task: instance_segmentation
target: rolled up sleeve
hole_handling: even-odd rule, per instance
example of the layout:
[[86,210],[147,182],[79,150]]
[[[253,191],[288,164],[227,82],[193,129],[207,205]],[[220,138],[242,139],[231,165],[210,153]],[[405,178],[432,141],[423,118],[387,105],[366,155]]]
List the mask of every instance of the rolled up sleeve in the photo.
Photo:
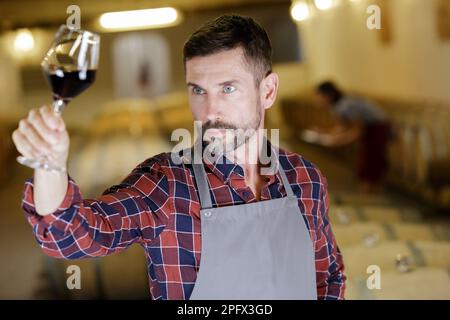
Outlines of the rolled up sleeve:
[[154,214],[148,203],[148,195],[144,194],[136,185],[136,182],[145,180],[145,184],[148,189],[156,188],[161,177],[156,178],[143,171],[141,166],[137,166],[122,183],[109,188],[100,196],[94,199],[84,199],[77,184],[70,175],[66,194],[61,204],[53,213],[43,216],[39,215],[36,211],[33,196],[33,178],[28,179],[25,183],[22,201],[22,208],[29,223],[32,227],[37,242],[47,255],[57,258],[74,259],[103,256],[120,251],[137,242],[142,242],[145,236],[146,241],[153,239],[161,224],[156,221]]

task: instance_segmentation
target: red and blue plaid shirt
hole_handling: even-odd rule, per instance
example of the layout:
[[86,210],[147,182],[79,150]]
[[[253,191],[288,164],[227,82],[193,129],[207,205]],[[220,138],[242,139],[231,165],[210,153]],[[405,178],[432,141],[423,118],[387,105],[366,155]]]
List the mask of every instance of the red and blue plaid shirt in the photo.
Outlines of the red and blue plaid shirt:
[[[201,240],[200,205],[191,163],[174,164],[169,153],[163,153],[146,160],[140,164],[120,183],[105,190],[102,195],[94,199],[84,199],[77,185],[70,175],[67,193],[59,208],[51,214],[42,217],[36,213],[33,198],[33,177],[25,182],[22,206],[39,244],[45,253],[54,258],[74,259],[103,256],[123,250],[136,242],[144,248],[147,260],[150,292],[153,299],[189,299],[195,283],[201,256]],[[345,281],[343,260],[330,226],[328,211],[327,187],[326,180],[315,166],[300,156],[279,148],[279,160],[298,199],[298,205],[308,228],[314,245],[318,299],[344,299]],[[213,207],[244,204],[257,201],[250,187],[245,184],[243,167],[227,162],[208,162],[205,158],[205,168],[210,185]],[[266,176],[261,192],[261,201],[287,196],[279,174],[270,176]]]

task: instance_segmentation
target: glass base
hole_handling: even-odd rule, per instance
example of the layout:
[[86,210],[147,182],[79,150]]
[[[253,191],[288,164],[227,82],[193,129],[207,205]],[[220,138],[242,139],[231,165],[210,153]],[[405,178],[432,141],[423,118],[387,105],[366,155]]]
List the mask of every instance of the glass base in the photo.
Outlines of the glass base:
[[45,157],[37,159],[33,159],[27,158],[23,156],[19,156],[16,158],[19,163],[25,166],[35,169],[42,169],[53,172],[66,172],[66,169],[61,167],[50,164]]

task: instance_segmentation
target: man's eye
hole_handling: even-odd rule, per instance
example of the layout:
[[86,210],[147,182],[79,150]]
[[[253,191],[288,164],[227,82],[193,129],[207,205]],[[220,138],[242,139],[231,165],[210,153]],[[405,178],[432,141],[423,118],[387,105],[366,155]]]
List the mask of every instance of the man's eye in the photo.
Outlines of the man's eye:
[[200,95],[204,93],[204,90],[200,88],[196,87],[193,88],[193,93],[197,95]]
[[235,87],[231,86],[225,86],[223,89],[224,93],[231,93],[235,91],[236,89]]

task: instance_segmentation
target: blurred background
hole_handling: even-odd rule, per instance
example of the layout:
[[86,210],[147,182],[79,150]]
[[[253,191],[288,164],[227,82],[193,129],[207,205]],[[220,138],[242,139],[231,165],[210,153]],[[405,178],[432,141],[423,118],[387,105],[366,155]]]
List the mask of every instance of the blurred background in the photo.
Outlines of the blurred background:
[[[71,137],[69,172],[80,186],[84,197],[94,197],[110,186],[121,181],[136,165],[151,156],[171,149],[170,133],[178,127],[193,131],[193,124],[187,101],[182,56],[183,43],[192,32],[207,20],[229,12],[251,16],[267,30],[273,46],[274,70],[281,76],[277,103],[268,111],[266,127],[280,129],[280,146],[304,156],[317,165],[328,179],[330,196],[330,214],[334,231],[346,263],[347,299],[450,299],[450,0],[206,0],[137,0],[129,1],[1,0],[0,5],[0,223],[0,299],[99,298],[149,298],[144,254],[138,245],[123,253],[95,260],[62,261],[48,258],[40,250],[20,208],[24,180],[32,176],[31,170],[16,163],[11,133],[30,109],[51,102],[51,93],[43,76],[40,63],[58,28],[70,15],[66,9],[72,4],[80,7],[81,27],[101,34],[101,54],[96,80],[92,87],[71,102],[63,114]],[[318,145],[305,138],[304,130],[312,127],[333,128],[339,119],[331,109],[318,106],[314,87],[323,80],[332,80],[346,93],[371,101],[385,116],[391,127],[386,153],[389,165],[381,186],[376,192],[361,192],[356,169],[358,158],[358,142],[335,146]],[[100,18],[103,13],[173,6],[178,11],[174,20],[159,16],[160,23],[130,30],[125,27],[109,29],[101,25]],[[66,268],[72,264],[80,266],[82,273],[82,290],[68,290]],[[369,265],[378,265],[381,271],[381,289],[368,289]],[[368,7],[375,4],[380,10],[381,29],[371,29],[367,23],[377,13]]]

